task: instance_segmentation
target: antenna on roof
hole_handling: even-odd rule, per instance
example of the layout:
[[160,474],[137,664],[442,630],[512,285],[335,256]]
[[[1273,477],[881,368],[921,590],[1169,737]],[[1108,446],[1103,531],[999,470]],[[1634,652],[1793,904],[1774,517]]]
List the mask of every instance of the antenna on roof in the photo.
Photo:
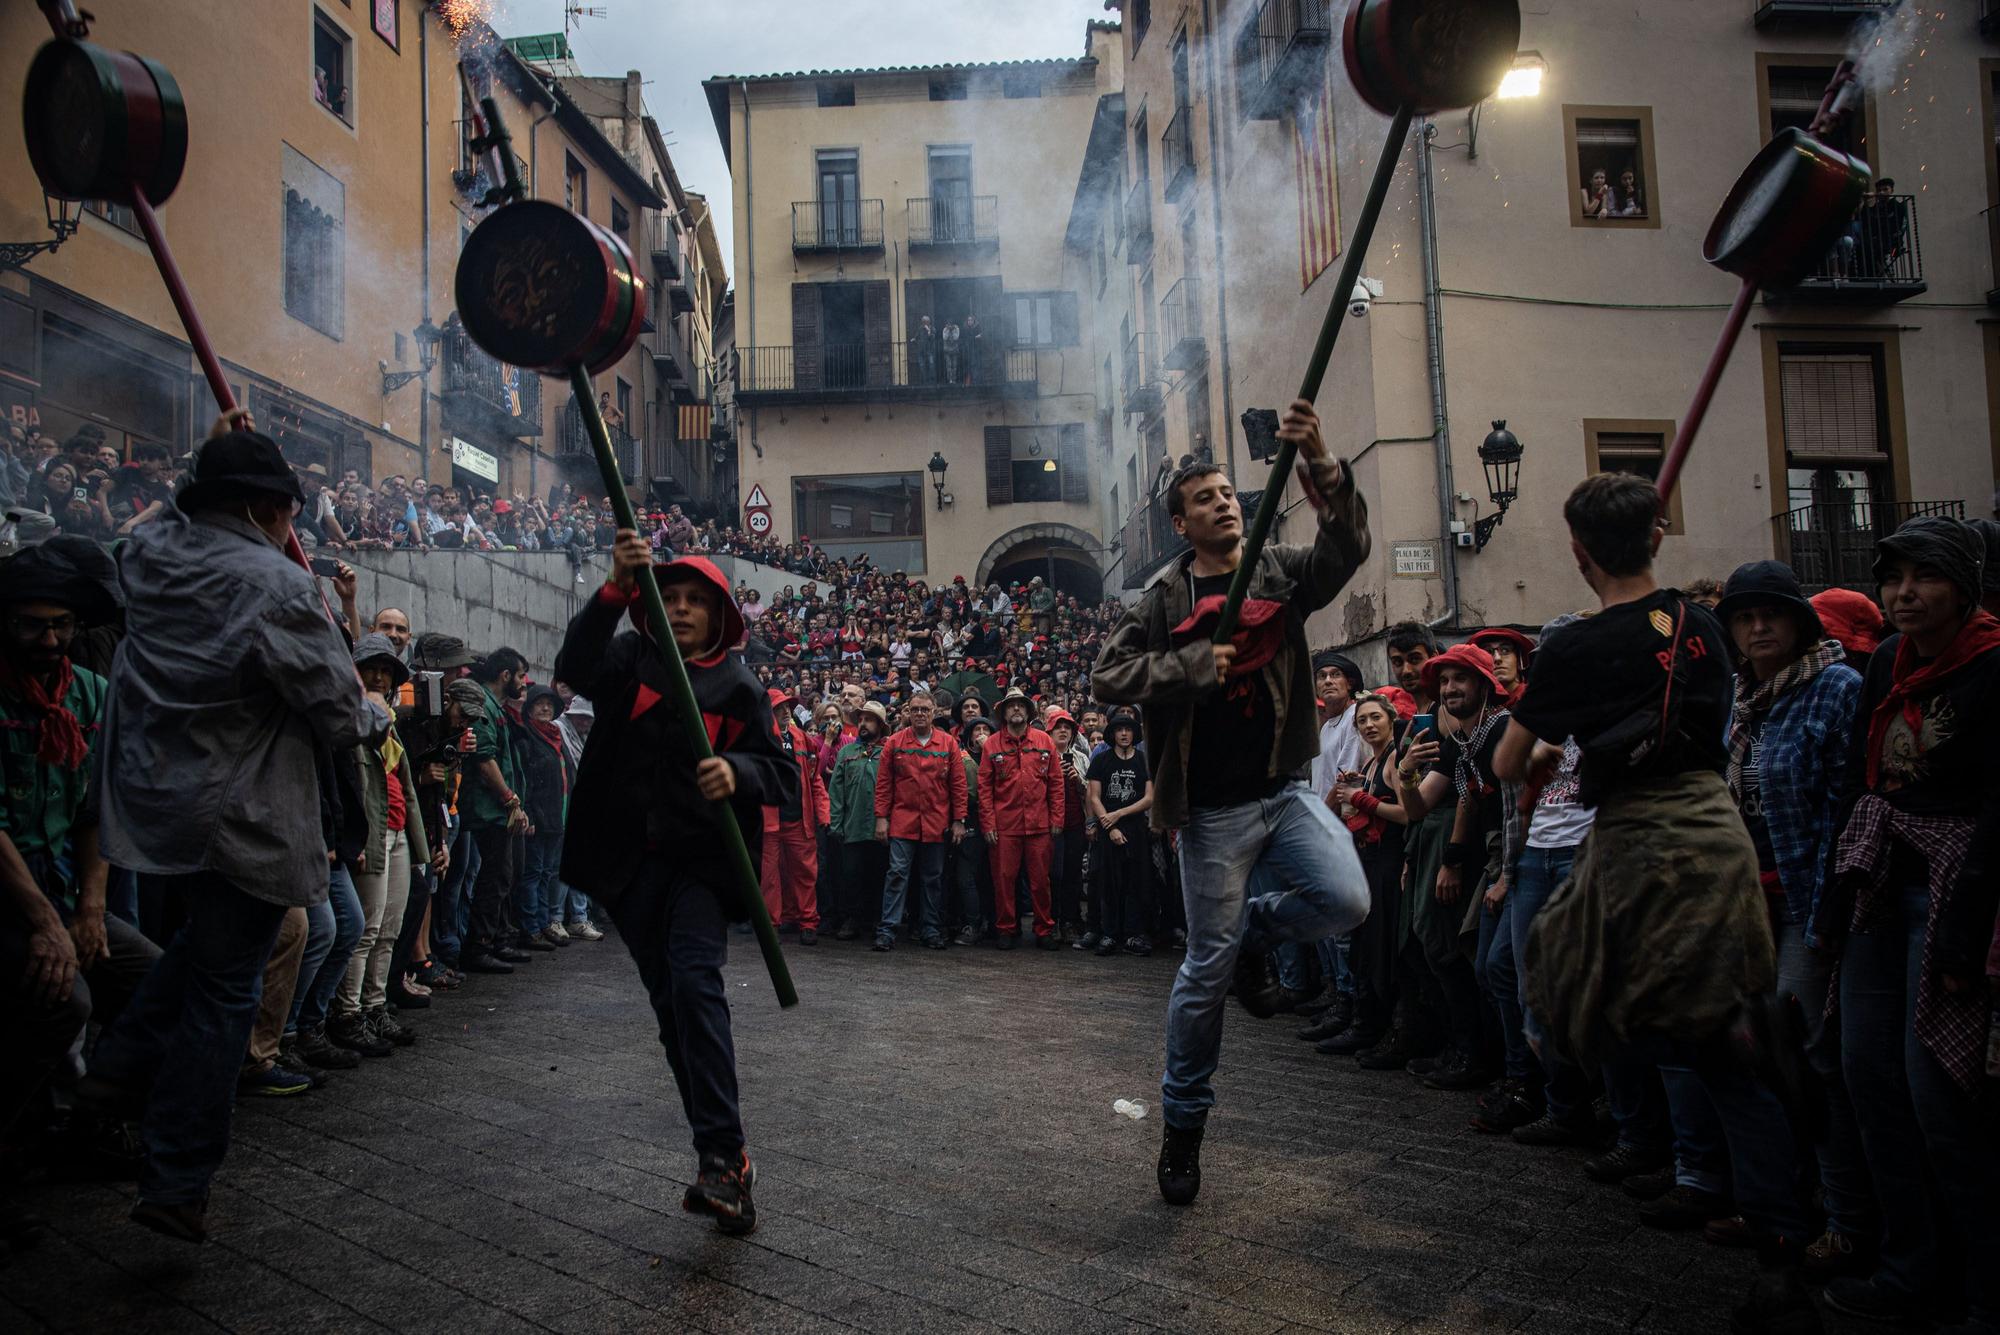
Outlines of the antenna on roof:
[[604,6],[586,6],[575,0],[564,0],[564,35],[566,40],[573,28],[580,27],[581,20],[585,18],[601,18],[606,16],[608,9]]

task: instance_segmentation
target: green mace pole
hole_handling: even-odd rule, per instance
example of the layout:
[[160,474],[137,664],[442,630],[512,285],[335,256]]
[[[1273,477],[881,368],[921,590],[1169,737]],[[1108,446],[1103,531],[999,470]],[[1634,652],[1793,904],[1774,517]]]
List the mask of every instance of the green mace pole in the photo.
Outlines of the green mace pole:
[[[757,870],[751,864],[747,846],[733,809],[726,799],[715,803],[737,888],[750,919],[781,1007],[796,1006],[798,997],[759,886]],[[660,655],[666,667],[675,709],[698,760],[711,758],[714,754],[681,654],[673,637],[654,570],[650,564],[638,572],[639,588]],[[587,370],[579,364],[570,369],[570,382],[575,403],[588,431],[599,470],[620,528],[636,530],[638,525]]]
[[[1340,332],[1346,322],[1342,315],[1354,288],[1400,158],[1415,111],[1407,103],[1397,110],[1350,240],[1334,290],[1334,299],[1324,320],[1297,397],[1310,402],[1315,400]],[[1270,465],[1270,476],[1244,542],[1244,547],[1212,639],[1219,644],[1230,641],[1259,555],[1274,523],[1297,451],[1296,443],[1281,439]]]

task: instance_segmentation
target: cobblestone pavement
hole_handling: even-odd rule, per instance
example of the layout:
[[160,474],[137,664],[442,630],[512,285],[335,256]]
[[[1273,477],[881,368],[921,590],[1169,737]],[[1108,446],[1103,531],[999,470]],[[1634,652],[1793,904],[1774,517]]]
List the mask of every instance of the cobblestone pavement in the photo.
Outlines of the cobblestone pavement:
[[[60,1188],[32,1198],[56,1230],[37,1253],[0,1271],[0,1329],[455,1331],[1008,1331],[1087,1335],[1102,1331],[1719,1331],[1752,1272],[1749,1257],[1639,1227],[1630,1200],[1583,1178],[1576,1153],[1527,1150],[1468,1130],[1469,1099],[1311,1054],[1287,1022],[1253,1022],[1232,1004],[1200,1202],[1185,1211],[1164,1206],[1153,1184],[1162,1017],[1176,957],[1100,960],[1073,952],[900,949],[887,957],[835,942],[789,952],[804,1004],[781,1015],[748,941],[738,937],[730,983],[762,1226],[750,1240],[726,1240],[677,1206],[694,1161],[635,972],[615,938],[540,958],[513,978],[479,979],[413,1018],[422,1040],[307,1097],[242,1105],[202,1249],[171,1243],[125,1222],[129,1188]],[[1148,1115],[1135,1123],[1111,1111],[1117,1097],[1142,1099]]]

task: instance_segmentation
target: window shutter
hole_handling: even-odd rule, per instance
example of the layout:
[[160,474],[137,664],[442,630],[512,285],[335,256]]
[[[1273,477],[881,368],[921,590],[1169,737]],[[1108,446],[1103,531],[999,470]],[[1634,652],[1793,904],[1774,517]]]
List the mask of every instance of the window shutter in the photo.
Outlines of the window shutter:
[[1060,292],[1053,295],[1054,312],[1053,321],[1055,341],[1058,346],[1077,346],[1080,342],[1077,295],[1072,292]]
[[820,339],[821,305],[818,286],[810,283],[799,283],[792,286],[793,322],[793,388],[800,390],[816,389],[820,387],[822,363]]
[[867,373],[866,383],[871,386],[884,386],[892,384],[891,285],[886,279],[863,283],[863,309],[865,350]]
[[1878,406],[1875,358],[1871,353],[1785,353],[1781,365],[1781,395],[1785,445],[1788,453],[1872,458],[1886,454]]
[[1013,500],[1012,475],[1011,429],[1004,426],[986,426],[984,430],[984,442],[988,506],[1011,504]]
[[1089,498],[1086,456],[1086,432],[1083,423],[1069,423],[1061,426],[1058,463],[1062,500],[1066,503],[1087,503]]

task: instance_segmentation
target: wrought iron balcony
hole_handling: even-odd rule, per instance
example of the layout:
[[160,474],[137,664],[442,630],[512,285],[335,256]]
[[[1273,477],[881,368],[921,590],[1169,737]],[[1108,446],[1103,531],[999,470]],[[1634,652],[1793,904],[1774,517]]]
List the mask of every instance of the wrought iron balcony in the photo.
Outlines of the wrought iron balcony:
[[1876,541],[1910,518],[1933,515],[1964,519],[1964,501],[1893,502],[1877,500],[1866,492],[1852,491],[1774,517],[1778,548],[1810,591],[1841,587],[1874,593],[1873,567]]
[[[589,457],[594,453],[587,429],[575,403],[571,402],[564,407],[560,418],[556,452],[559,457]],[[625,427],[606,425],[622,479],[629,484],[644,480],[640,443]]]
[[972,359],[946,355],[941,347],[882,342],[737,348],[735,397],[752,403],[861,401],[881,399],[950,400],[1031,397],[1039,391],[1040,362],[1037,349],[1005,346],[987,348]]
[[1855,18],[1885,13],[1894,8],[1900,0],[1751,0],[1753,25],[1761,29],[1788,23],[1850,22]]
[[1827,304],[1889,305],[1923,293],[1928,288],[1924,279],[1914,195],[1874,196],[1860,208],[1849,229],[1809,275],[1795,287],[1771,294],[1774,299]]
[[1188,540],[1174,530],[1165,494],[1157,494],[1135,505],[1121,528],[1122,574],[1123,587],[1128,591],[1144,587],[1156,572],[1188,549]]
[[883,217],[885,209],[880,198],[793,202],[793,252],[801,254],[880,250],[884,247]]
[[682,278],[682,261],[678,239],[664,218],[656,217],[648,228],[648,246],[656,284],[664,285]]
[[536,437],[543,433],[540,375],[501,363],[479,348],[456,319],[447,322],[440,349],[441,397],[445,414],[453,426],[464,426],[502,438]]
[[1194,164],[1192,148],[1193,113],[1190,104],[1180,104],[1162,132],[1162,162],[1165,179],[1164,195],[1167,202],[1175,202],[1184,196],[1194,181]]
[[1244,91],[1244,112],[1253,118],[1274,119],[1283,115],[1307,89],[1318,86],[1334,23],[1331,0],[1263,0],[1255,19],[1244,23],[1237,38],[1237,73]]
[[688,378],[688,367],[685,353],[674,331],[670,327],[667,331],[646,336],[643,340],[661,382],[671,386],[687,384]]
[[1129,264],[1142,265],[1151,258],[1154,238],[1152,219],[1150,176],[1141,176],[1128,194],[1125,206],[1126,257]]
[[1141,331],[1131,336],[1124,349],[1122,360],[1122,400],[1126,414],[1150,415],[1159,411],[1163,403],[1163,391],[1158,372],[1151,334],[1147,331]]
[[913,248],[992,248],[998,245],[997,222],[997,196],[943,196],[910,197],[907,202],[909,245]]
[[1168,370],[1187,371],[1203,363],[1207,355],[1201,328],[1201,314],[1198,301],[1198,285],[1186,277],[1174,283],[1160,303],[1161,319],[1162,366]]

